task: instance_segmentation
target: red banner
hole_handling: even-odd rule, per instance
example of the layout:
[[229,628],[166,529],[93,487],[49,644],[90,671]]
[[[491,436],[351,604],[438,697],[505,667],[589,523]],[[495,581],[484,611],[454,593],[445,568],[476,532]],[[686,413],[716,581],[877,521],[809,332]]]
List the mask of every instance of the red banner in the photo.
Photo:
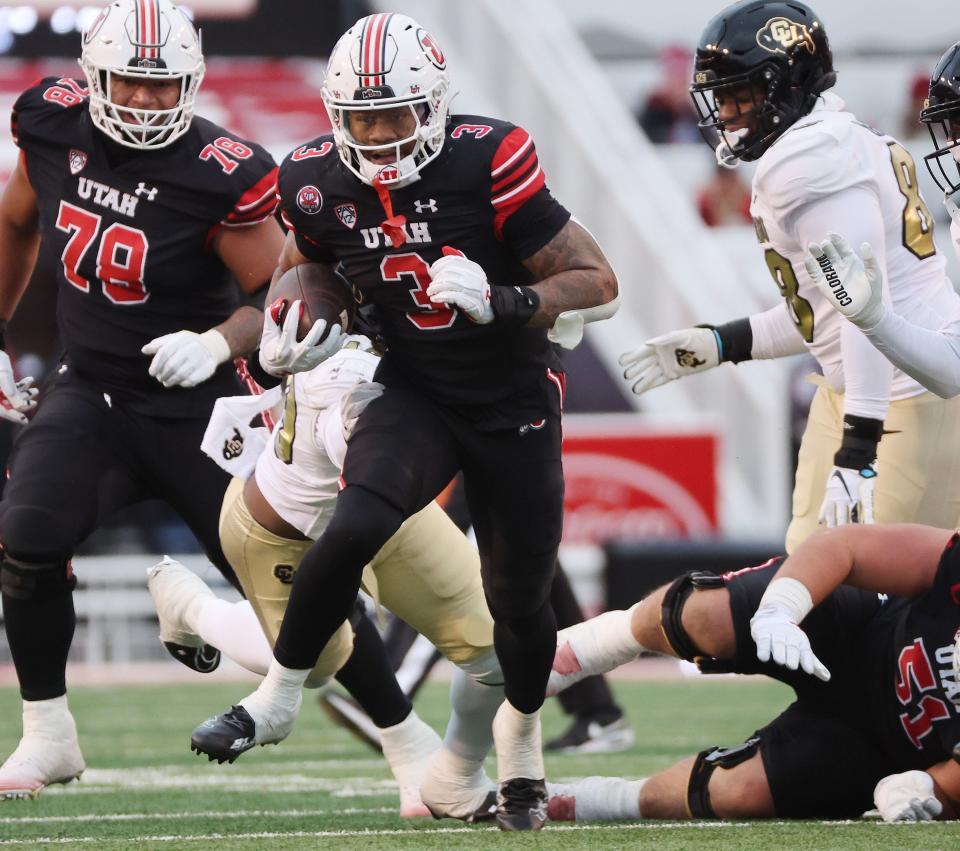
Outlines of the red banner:
[[564,418],[564,447],[565,501],[564,544],[599,544],[608,539],[651,539],[707,536],[718,532],[718,487],[719,435],[715,430],[650,424],[637,415],[569,415]]

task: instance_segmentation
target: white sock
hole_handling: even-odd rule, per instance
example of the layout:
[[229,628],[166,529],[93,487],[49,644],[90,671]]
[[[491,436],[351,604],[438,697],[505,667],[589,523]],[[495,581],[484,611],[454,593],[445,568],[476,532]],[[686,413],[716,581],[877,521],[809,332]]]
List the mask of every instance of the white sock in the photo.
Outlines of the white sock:
[[529,714],[523,713],[512,706],[508,700],[504,700],[497,712],[492,725],[497,749],[497,761],[498,781],[502,783],[515,778],[542,779],[545,775],[541,740],[540,711]]
[[429,757],[439,749],[441,742],[439,735],[417,715],[412,709],[407,717],[401,722],[390,727],[380,729],[382,747],[384,755],[398,784],[419,788],[423,773]]
[[273,718],[277,711],[296,715],[299,709],[303,684],[312,669],[288,669],[273,659],[265,676],[259,687],[241,703],[258,726]]
[[25,737],[29,735],[60,739],[70,736],[76,738],[76,725],[68,707],[66,694],[54,698],[36,701],[22,700],[22,713],[23,733]]
[[249,601],[231,602],[215,597],[204,597],[197,601],[201,604],[189,625],[204,642],[217,648],[225,655],[247,670],[262,676],[267,675],[273,656],[269,642]]
[[549,797],[567,797],[575,799],[575,817],[577,821],[627,819],[636,819],[641,818],[639,800],[640,792],[647,779],[629,781],[621,778],[593,776],[568,784],[547,784]]
[[[494,652],[490,651],[483,659],[471,664],[471,668],[479,672],[481,668],[495,668],[473,675],[459,667],[454,670],[450,691],[451,713],[444,739],[444,744],[448,750],[469,763],[482,764],[493,745],[493,720],[503,700],[503,685],[485,685],[486,681],[500,682],[499,666]],[[496,677],[490,676],[494,669],[497,673]],[[483,677],[483,681],[478,681],[477,676]],[[488,663],[478,665],[482,661]]]
[[553,695],[588,676],[605,673],[637,657],[645,648],[634,638],[631,627],[632,614],[638,603],[628,610],[611,611],[559,631],[557,635],[557,648],[547,693]]

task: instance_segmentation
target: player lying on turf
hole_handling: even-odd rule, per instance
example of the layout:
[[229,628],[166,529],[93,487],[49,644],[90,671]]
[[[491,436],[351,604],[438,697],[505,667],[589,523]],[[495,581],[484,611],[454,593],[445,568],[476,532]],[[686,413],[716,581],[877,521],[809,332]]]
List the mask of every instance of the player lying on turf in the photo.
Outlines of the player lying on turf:
[[549,690],[554,691],[587,674],[609,670],[646,649],[694,661],[706,672],[762,673],[790,685],[797,701],[740,745],[708,749],[650,777],[638,780],[592,777],[570,785],[551,785],[549,811],[552,819],[695,818],[856,818],[875,805],[886,821],[955,818],[960,808],[960,687],[958,660],[960,645],[960,534],[925,526],[892,524],[887,526],[848,525],[815,533],[788,558],[719,576],[693,572],[660,589],[627,611],[610,612],[561,632]]
[[[437,735],[412,712],[381,732],[384,752],[401,786],[402,815],[426,814],[416,794],[429,756],[434,758],[421,786],[423,799],[435,815],[471,820],[491,816],[495,790],[482,765],[492,745],[492,720],[504,696],[499,666],[493,647],[493,624],[481,587],[479,554],[436,503],[431,503],[404,524],[364,570],[364,589],[425,636],[456,665],[451,691],[452,712],[442,749]],[[236,478],[226,494],[221,517],[222,545],[271,644],[257,642],[253,653],[249,630],[200,637],[258,673],[266,674],[296,569],[304,552],[322,532],[333,512],[347,438],[362,408],[383,389],[370,381],[379,360],[367,336],[351,335],[337,353],[313,370],[288,378],[283,416],[257,460],[255,472],[246,482]],[[198,634],[205,628],[204,606],[222,604],[184,566],[160,563],[149,581],[167,630]],[[230,735],[214,736],[207,724],[195,729],[191,745],[214,758],[231,761],[254,745],[278,741],[290,732],[254,723],[248,712],[248,698],[232,709]],[[344,622],[326,647],[309,679],[316,686],[334,674],[350,655],[353,639],[350,622]],[[209,445],[222,446],[236,428],[245,428],[252,414],[246,409],[234,419],[215,412],[208,435]],[[297,310],[291,309],[288,321],[295,325]]]

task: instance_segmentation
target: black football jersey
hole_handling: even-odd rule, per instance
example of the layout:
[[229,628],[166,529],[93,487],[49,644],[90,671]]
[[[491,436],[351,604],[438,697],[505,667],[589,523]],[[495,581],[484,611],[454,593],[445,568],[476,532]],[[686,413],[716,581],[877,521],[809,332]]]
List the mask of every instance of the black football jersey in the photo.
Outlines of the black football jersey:
[[863,663],[858,691],[867,703],[862,717],[866,725],[872,727],[899,771],[915,768],[922,769],[950,758],[953,748],[960,740],[960,688],[952,664],[956,635],[960,626],[960,537],[955,534],[950,540],[941,558],[932,587],[920,597],[909,599],[891,598],[867,629],[861,654]]
[[215,376],[196,389],[164,388],[148,374],[150,359],[140,351],[154,337],[184,329],[202,332],[226,320],[238,305],[239,291],[210,244],[220,228],[260,222],[275,211],[276,165],[267,151],[197,116],[186,134],[168,147],[147,152],[120,147],[96,129],[89,115],[86,89],[80,80],[47,78],[22,94],[13,108],[13,135],[21,150],[21,161],[38,200],[42,251],[58,256],[58,325],[68,364],[78,373],[97,381],[111,396],[158,415],[187,416],[209,408],[209,397],[237,392],[232,364],[223,364]]
[[279,186],[281,209],[286,225],[294,230],[300,252],[315,261],[341,265],[366,302],[373,304],[389,349],[378,374],[379,380],[408,383],[440,404],[454,407],[483,428],[502,428],[533,422],[556,410],[554,386],[545,376],[560,366],[544,329],[478,325],[456,309],[433,306],[426,294],[430,265],[442,256],[445,245],[458,250],[483,267],[491,285],[524,285],[532,282],[521,261],[544,247],[566,224],[570,214],[549,194],[531,137],[523,129],[502,121],[474,115],[452,115],[441,154],[421,171],[419,180],[389,193],[393,215],[405,217],[405,242],[394,248],[380,226],[388,216],[375,189],[363,183],[341,163],[331,136],[323,136],[291,152],[280,167]]

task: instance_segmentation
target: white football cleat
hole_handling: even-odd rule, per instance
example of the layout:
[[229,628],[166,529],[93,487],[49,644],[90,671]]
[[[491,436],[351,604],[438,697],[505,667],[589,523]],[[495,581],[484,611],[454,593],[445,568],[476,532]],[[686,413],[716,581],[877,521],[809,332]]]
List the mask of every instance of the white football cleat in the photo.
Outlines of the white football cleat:
[[206,644],[195,632],[192,624],[198,605],[203,598],[214,598],[214,594],[202,579],[176,560],[165,556],[162,560],[147,570],[147,584],[157,610],[160,627],[160,640],[171,655],[180,662],[190,668],[201,673],[210,673],[220,664],[220,651]]
[[472,763],[457,756],[443,746],[432,758],[427,768],[420,790],[422,800],[434,818],[454,818],[470,823],[492,820],[496,816],[497,800],[497,787],[486,773],[482,762]]
[[422,801],[420,787],[431,759],[441,746],[442,742],[435,730],[420,719],[412,710],[403,721],[391,727],[380,729],[380,736],[384,756],[398,784],[400,797],[400,817],[405,818],[428,817],[432,814]]
[[16,749],[0,767],[0,799],[35,797],[47,786],[58,783],[67,783],[80,777],[86,768],[85,762],[79,747],[75,723],[69,711],[65,710],[57,716],[58,724],[55,731],[46,724],[40,730],[26,716],[24,720],[25,733]]

